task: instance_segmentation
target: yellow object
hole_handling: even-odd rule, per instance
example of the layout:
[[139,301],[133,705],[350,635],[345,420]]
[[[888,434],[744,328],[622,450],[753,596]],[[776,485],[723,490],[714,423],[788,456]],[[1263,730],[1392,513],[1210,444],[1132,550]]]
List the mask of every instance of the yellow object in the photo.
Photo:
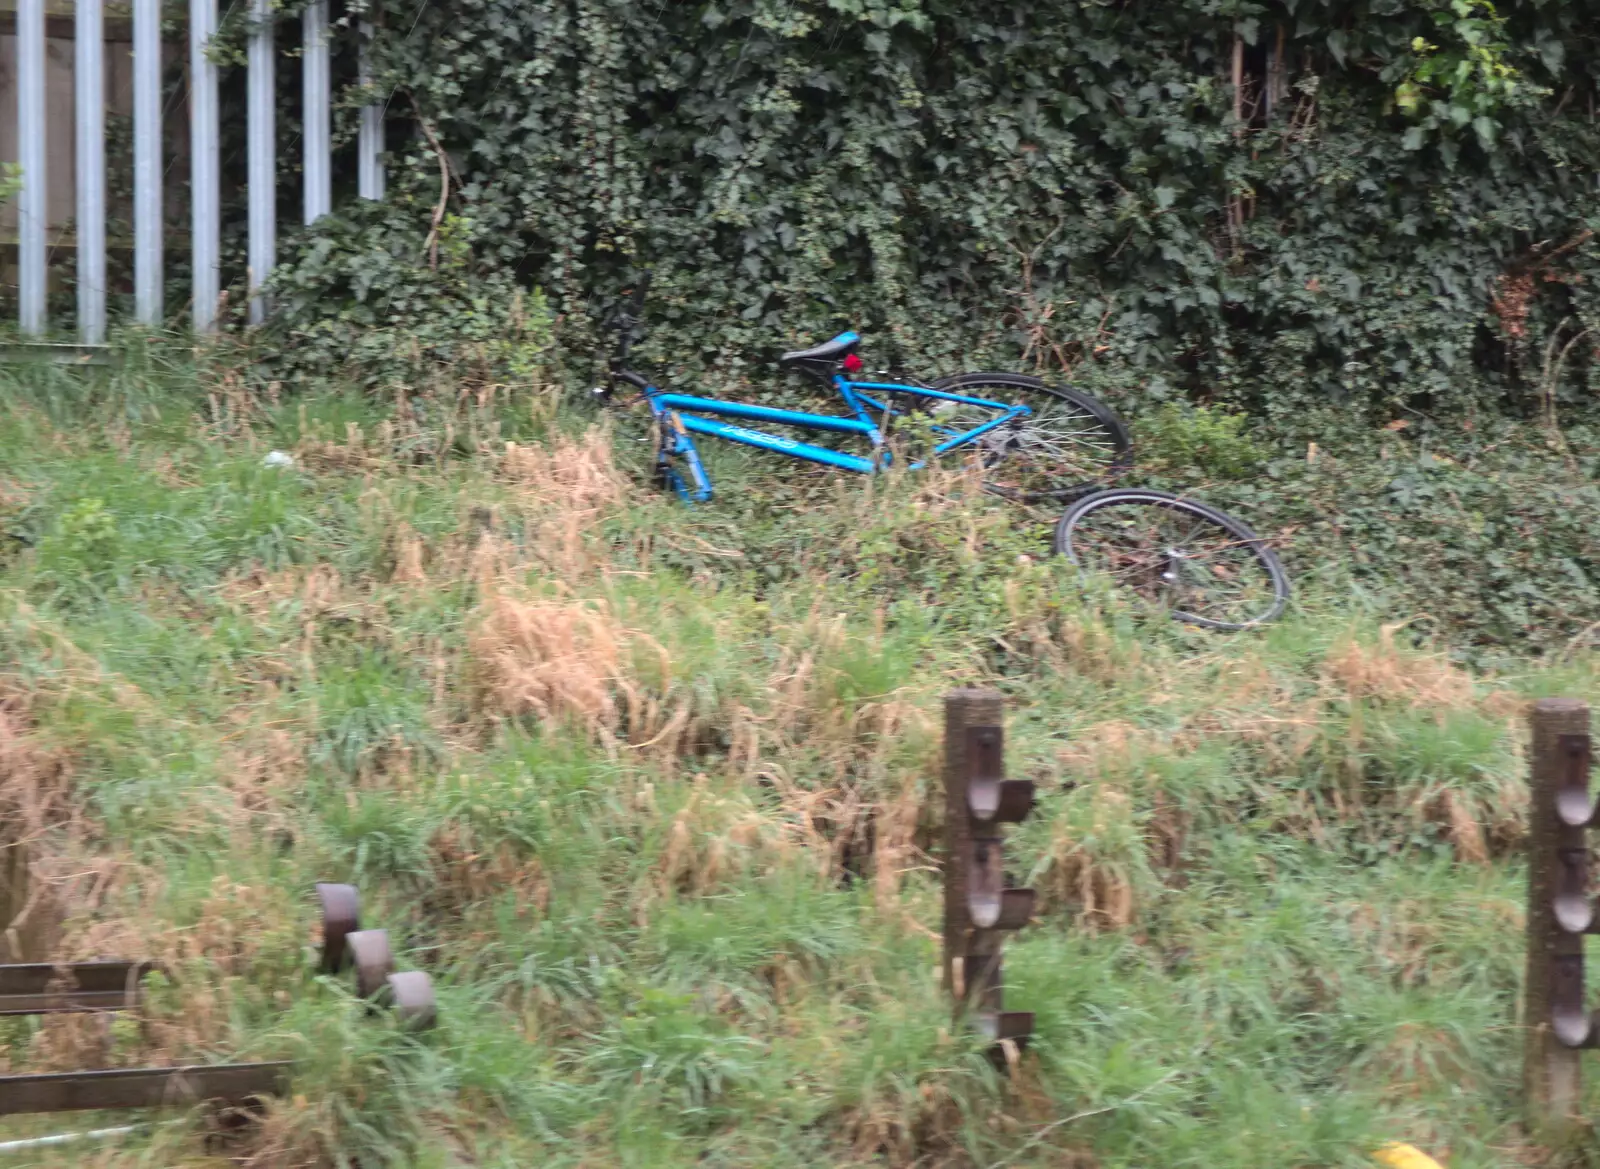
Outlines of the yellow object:
[[1380,1163],[1393,1169],[1443,1169],[1440,1163],[1412,1146],[1399,1143],[1392,1143],[1381,1148],[1375,1154],[1375,1159]]

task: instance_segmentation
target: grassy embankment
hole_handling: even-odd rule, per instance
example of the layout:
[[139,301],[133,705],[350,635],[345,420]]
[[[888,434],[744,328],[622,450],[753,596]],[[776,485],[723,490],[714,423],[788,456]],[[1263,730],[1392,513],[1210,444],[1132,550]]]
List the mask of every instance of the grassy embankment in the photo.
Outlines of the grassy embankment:
[[[4,389],[0,431],[0,824],[27,848],[36,896],[26,927],[58,956],[139,955],[172,964],[144,1017],[103,1029],[71,1018],[0,1022],[0,1064],[19,1070],[224,1058],[301,1059],[293,1094],[237,1152],[255,1164],[691,1166],[939,1165],[1260,1167],[1358,1165],[1384,1139],[1411,1140],[1463,1169],[1539,1161],[1516,1128],[1518,1047],[1511,1025],[1520,969],[1521,705],[1541,693],[1600,697],[1600,671],[1582,648],[1476,675],[1363,608],[1325,545],[1290,550],[1304,587],[1290,620],[1251,636],[1202,635],[1152,619],[1039,555],[1038,532],[954,473],[868,483],[807,477],[724,457],[718,469],[730,501],[690,512],[638,486],[604,433],[537,396],[431,423],[347,399],[251,405],[183,369],[125,373],[110,394],[88,395],[64,374],[28,374]],[[936,980],[939,699],[948,687],[978,681],[1008,693],[1012,773],[1039,781],[1042,803],[1008,848],[1016,876],[1041,890],[1040,918],[1009,947],[1010,1003],[1038,1012],[1037,1042],[1009,1083],[997,1080],[950,1020]],[[398,1033],[312,973],[313,881],[349,879],[440,989],[441,1028],[417,1040]],[[197,1158],[193,1129],[178,1125],[107,1150],[62,1149],[49,1164],[170,1165]],[[74,1126],[71,1118],[24,1118],[0,1125],[3,1139]],[[293,451],[293,470],[262,467],[271,448]]]

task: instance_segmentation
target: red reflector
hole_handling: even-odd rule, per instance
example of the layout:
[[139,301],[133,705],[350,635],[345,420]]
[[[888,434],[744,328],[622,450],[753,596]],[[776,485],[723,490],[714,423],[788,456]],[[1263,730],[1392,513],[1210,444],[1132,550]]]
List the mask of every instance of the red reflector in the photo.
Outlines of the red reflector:
[[857,354],[851,353],[844,358],[842,365],[845,371],[852,374],[859,372],[863,367],[863,363]]

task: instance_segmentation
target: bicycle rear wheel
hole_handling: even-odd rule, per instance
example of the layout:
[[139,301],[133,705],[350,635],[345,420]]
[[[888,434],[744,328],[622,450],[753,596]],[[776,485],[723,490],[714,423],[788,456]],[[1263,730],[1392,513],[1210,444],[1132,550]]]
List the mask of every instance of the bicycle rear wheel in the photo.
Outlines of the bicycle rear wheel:
[[[969,372],[947,376],[931,383],[932,389],[1002,403],[1027,405],[1032,413],[1013,420],[949,452],[977,451],[985,471],[985,486],[991,492],[1019,503],[1057,502],[1083,494],[1132,466],[1132,444],[1125,424],[1108,405],[1085,393],[1065,386],[1054,386],[1030,375],[999,372]],[[942,432],[955,435],[980,427],[995,416],[995,409],[923,397],[912,408],[929,415]]]
[[1112,489],[1079,499],[1059,520],[1054,547],[1085,571],[1103,572],[1118,584],[1169,610],[1174,619],[1211,629],[1241,630],[1269,622],[1283,613],[1290,591],[1287,573],[1273,550],[1242,522],[1209,506],[1163,492],[1140,489]]

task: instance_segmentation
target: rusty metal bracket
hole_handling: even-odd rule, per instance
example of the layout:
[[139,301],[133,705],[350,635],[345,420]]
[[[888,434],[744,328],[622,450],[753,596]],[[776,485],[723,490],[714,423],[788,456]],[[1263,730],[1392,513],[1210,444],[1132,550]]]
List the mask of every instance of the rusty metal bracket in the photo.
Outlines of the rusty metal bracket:
[[315,888],[322,911],[323,942],[321,954],[321,971],[327,974],[336,974],[343,970],[349,959],[346,943],[347,935],[360,930],[359,894],[353,886],[346,884],[318,883]]
[[399,1020],[408,1027],[417,1030],[431,1029],[437,1022],[437,1008],[431,980],[425,972],[408,971],[389,974],[386,981],[389,998]]
[[968,728],[967,742],[968,796],[968,809],[973,819],[981,823],[1016,823],[1026,818],[1034,803],[1035,789],[1032,781],[1003,779],[1003,728],[996,726],[974,726]]
[[346,939],[355,969],[356,990],[359,996],[368,999],[376,997],[385,986],[388,977],[395,969],[386,930],[361,930],[349,935]]
[[127,961],[98,961],[77,963],[0,965],[0,1016],[32,1015],[56,1013],[130,1010],[138,1005],[142,977],[157,968],[154,963]]
[[1588,734],[1564,733],[1555,736],[1553,809],[1556,821],[1553,862],[1549,867],[1551,882],[1550,912],[1556,932],[1572,940],[1551,956],[1550,983],[1550,1015],[1552,1034],[1566,1048],[1587,1048],[1600,1045],[1600,1033],[1586,1004],[1585,958],[1581,936],[1596,930],[1596,910],[1590,896],[1590,854],[1585,837],[1596,812],[1589,788],[1590,742]]
[[371,1002],[373,1011],[381,1007],[392,1008],[397,1019],[411,1029],[426,1030],[437,1023],[437,1005],[430,977],[421,971],[398,972],[386,929],[361,929],[358,891],[350,885],[320,883],[315,887],[322,909],[323,941],[320,968],[326,973],[337,973],[353,965],[357,995]]

